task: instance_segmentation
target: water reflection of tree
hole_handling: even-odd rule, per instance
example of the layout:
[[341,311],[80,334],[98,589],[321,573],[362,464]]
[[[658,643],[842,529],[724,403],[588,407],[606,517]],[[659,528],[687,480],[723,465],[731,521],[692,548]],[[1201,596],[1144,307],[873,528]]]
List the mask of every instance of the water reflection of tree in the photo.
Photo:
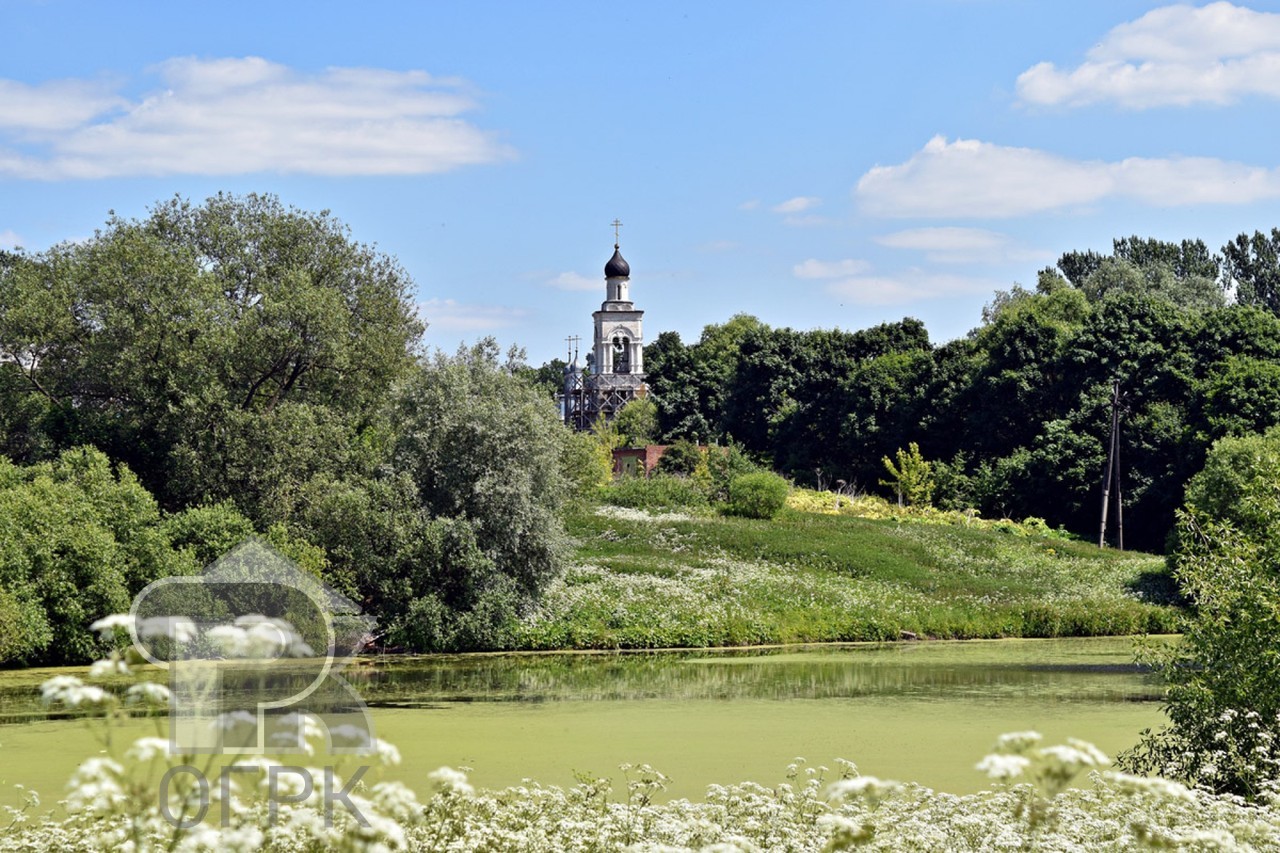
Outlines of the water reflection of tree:
[[692,652],[542,655],[499,655],[397,660],[373,671],[359,688],[371,704],[395,705],[445,701],[572,701],[726,699],[819,699],[898,696],[922,699],[985,698],[1032,696],[1049,701],[1132,701],[1158,698],[1158,689],[1133,666],[1096,664],[932,663],[909,661],[861,661],[855,656],[814,655],[810,661],[789,653],[785,658],[755,651],[749,654]]
[[[715,651],[469,655],[390,658],[356,658],[343,668],[343,675],[372,706],[415,707],[458,701],[516,702],[757,699],[761,700],[903,698],[921,701],[974,700],[1030,697],[1046,702],[1158,701],[1160,688],[1134,666],[1088,654],[1063,658],[1018,647],[993,656],[990,647],[959,645],[943,649],[898,645],[839,650],[752,649]],[[38,690],[24,680],[0,685],[0,723],[29,721],[50,716],[39,704]]]

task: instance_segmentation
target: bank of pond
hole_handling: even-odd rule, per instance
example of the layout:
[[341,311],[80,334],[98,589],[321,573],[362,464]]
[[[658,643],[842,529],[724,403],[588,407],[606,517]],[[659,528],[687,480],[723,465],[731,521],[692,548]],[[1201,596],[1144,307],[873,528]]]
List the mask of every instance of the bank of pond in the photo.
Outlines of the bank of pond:
[[[377,736],[398,746],[404,761],[389,774],[419,788],[427,773],[443,765],[467,768],[476,787],[501,788],[529,779],[569,787],[580,775],[610,776],[625,790],[620,764],[648,763],[671,778],[658,799],[703,797],[708,785],[741,782],[777,783],[795,757],[835,768],[835,758],[851,759],[863,774],[912,781],[953,794],[978,791],[990,782],[973,767],[1003,732],[1035,729],[1050,743],[1081,737],[1112,755],[1136,743],[1140,730],[1161,724],[1159,683],[1133,663],[1132,638],[1077,638],[1073,639],[856,644],[630,653],[488,654],[359,658],[343,671],[371,708]],[[83,758],[104,752],[89,722],[41,707],[38,684],[54,674],[82,674],[80,669],[0,672],[0,804],[16,804],[15,783],[39,790],[49,805],[62,796],[66,781]],[[132,719],[117,739],[122,744],[156,731],[156,719]]]

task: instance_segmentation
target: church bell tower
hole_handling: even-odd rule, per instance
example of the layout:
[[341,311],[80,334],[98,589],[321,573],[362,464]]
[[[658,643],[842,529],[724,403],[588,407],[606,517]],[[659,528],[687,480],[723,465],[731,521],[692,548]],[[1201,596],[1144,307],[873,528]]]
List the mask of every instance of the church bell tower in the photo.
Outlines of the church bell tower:
[[647,388],[644,382],[642,310],[636,308],[630,297],[630,265],[621,255],[618,233],[621,223],[615,220],[615,241],[613,254],[605,266],[605,299],[598,310],[593,313],[594,327],[593,345],[585,371],[579,369],[575,358],[566,370],[564,396],[566,423],[579,429],[589,428],[599,416],[611,420],[628,401],[646,395]]

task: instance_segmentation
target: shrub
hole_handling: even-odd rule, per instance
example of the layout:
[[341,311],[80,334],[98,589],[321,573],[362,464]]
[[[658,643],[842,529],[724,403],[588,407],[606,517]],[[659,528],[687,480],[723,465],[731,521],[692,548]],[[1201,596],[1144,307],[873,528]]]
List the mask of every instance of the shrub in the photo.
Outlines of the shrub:
[[649,478],[627,478],[617,481],[601,490],[602,502],[618,506],[639,509],[657,509],[686,508],[706,506],[708,502],[705,494],[692,480],[682,477],[658,473]]
[[657,464],[656,469],[659,473],[686,476],[692,475],[703,460],[702,454],[698,446],[686,439],[681,439],[668,447]]
[[729,488],[729,498],[726,510],[727,514],[760,519],[771,519],[785,506],[789,486],[788,482],[778,475],[771,472],[762,471],[738,476],[731,481]]
[[756,472],[762,470],[740,448],[733,444],[722,446],[713,445],[706,456],[706,463],[709,476],[709,496],[713,501],[726,502],[729,496],[729,487],[733,479],[741,475]]
[[102,616],[127,610],[131,596],[156,577],[189,572],[193,564],[170,546],[156,502],[125,465],[113,466],[104,454],[90,447],[65,450],[56,460],[23,468],[0,459],[0,620],[7,625],[0,633],[0,663],[47,664],[77,664],[91,660],[102,646],[85,625]]

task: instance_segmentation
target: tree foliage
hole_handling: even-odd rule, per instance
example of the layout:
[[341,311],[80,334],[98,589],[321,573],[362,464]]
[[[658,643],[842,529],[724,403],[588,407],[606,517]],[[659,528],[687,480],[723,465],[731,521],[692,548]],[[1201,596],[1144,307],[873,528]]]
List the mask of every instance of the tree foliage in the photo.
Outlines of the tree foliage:
[[883,456],[882,463],[889,479],[880,481],[881,485],[890,486],[896,495],[899,505],[924,508],[931,506],[934,485],[933,466],[923,458],[917,443],[911,442],[907,449],[898,449],[893,460]]
[[[0,663],[49,664],[83,663],[104,650],[88,626],[96,619],[129,610],[131,599],[143,586],[160,577],[191,574],[253,532],[252,525],[230,507],[195,509],[167,516],[126,465],[113,463],[100,451],[86,447],[66,449],[50,462],[19,467],[0,456],[0,625]],[[289,548],[288,536],[280,536],[280,543]]]
[[619,435],[623,447],[641,447],[653,443],[656,439],[658,428],[658,412],[656,404],[646,396],[631,400],[623,406],[614,419],[614,425]]
[[1196,609],[1177,645],[1148,647],[1146,657],[1166,683],[1164,709],[1170,724],[1156,732],[1146,731],[1138,747],[1124,758],[1129,766],[1217,791],[1258,799],[1280,775],[1280,686],[1275,677],[1275,662],[1280,656],[1280,577],[1275,568],[1280,557],[1280,532],[1275,521],[1280,515],[1280,429],[1263,434],[1223,439],[1215,444],[1202,471],[1193,478],[1187,490],[1187,504],[1179,518],[1177,546],[1173,558],[1176,578]]
[[837,481],[873,487],[884,474],[881,460],[914,439],[925,458],[948,461],[944,499],[952,506],[960,493],[986,515],[1038,516],[1077,532],[1095,529],[1110,432],[1112,384],[1122,382],[1121,465],[1127,544],[1149,549],[1163,548],[1188,478],[1202,465],[1210,442],[1222,436],[1271,426],[1280,410],[1274,366],[1280,362],[1280,318],[1261,300],[1226,305],[1221,285],[1228,272],[1265,283],[1271,241],[1254,236],[1214,254],[1201,240],[1168,241],[1131,236],[1114,240],[1109,251],[1064,252],[1055,268],[1040,271],[1034,290],[1015,286],[996,295],[969,336],[934,347],[920,322],[909,319],[860,331],[775,329],[743,317],[709,330],[690,346],[666,333],[645,353],[659,404],[659,428],[670,435],[697,433],[732,442],[798,482]]
[[395,416],[399,429],[392,465],[412,481],[421,506],[432,518],[463,519],[473,531],[477,547],[501,575],[510,578],[521,595],[532,596],[559,567],[566,543],[557,512],[568,496],[560,459],[567,432],[553,404],[509,371],[499,359],[496,342],[488,338],[449,357],[440,354],[422,364],[409,379],[396,402]]
[[266,525],[288,514],[292,491],[318,470],[343,471],[368,465],[366,433],[380,429],[373,417],[391,387],[409,368],[421,328],[411,303],[411,281],[393,260],[351,240],[347,228],[324,212],[312,214],[285,207],[273,196],[217,196],[198,206],[179,198],[157,205],[145,220],[110,219],[91,239],[20,257],[0,271],[0,391],[9,416],[3,448],[14,459],[35,460],[60,447],[89,442],[127,464],[171,508],[207,500],[231,499],[252,518]]
[[656,469],[658,473],[669,475],[687,477],[693,475],[703,461],[703,454],[698,445],[685,439],[680,439],[667,447],[657,464]]
[[1224,282],[1234,288],[1238,304],[1263,308],[1275,314],[1280,314],[1280,228],[1272,228],[1268,234],[1256,230],[1253,235],[1240,234],[1224,247]]

